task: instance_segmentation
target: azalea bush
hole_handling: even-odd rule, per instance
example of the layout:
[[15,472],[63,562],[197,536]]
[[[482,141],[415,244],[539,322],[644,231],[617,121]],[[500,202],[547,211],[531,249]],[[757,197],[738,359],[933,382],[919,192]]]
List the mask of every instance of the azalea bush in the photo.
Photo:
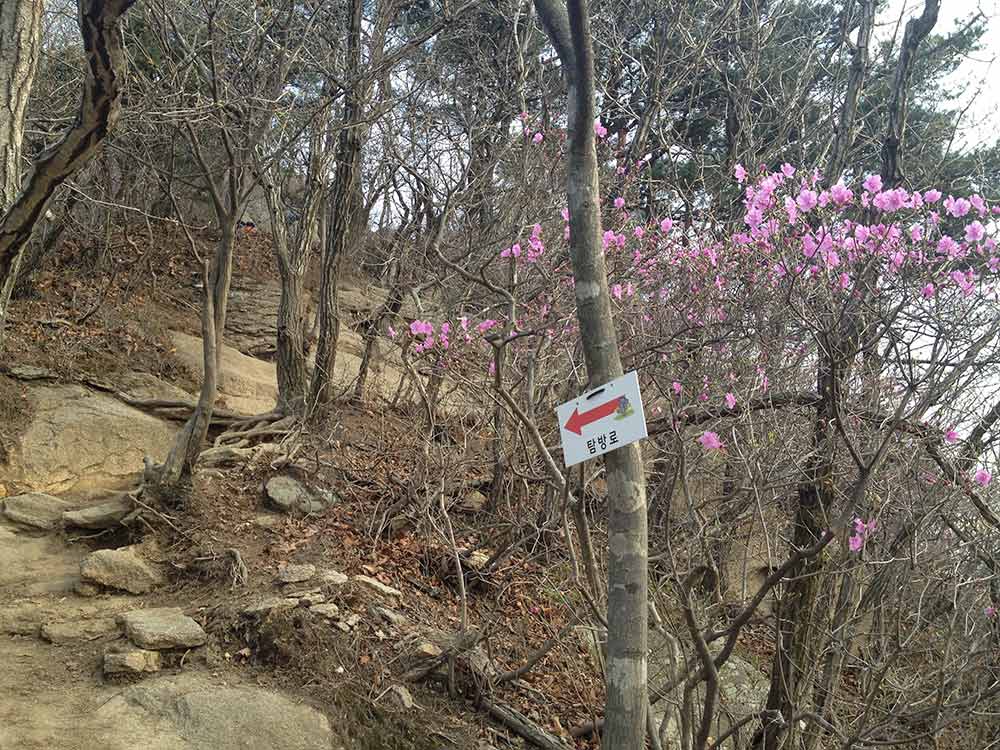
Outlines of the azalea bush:
[[[959,706],[988,705],[997,691],[988,678],[998,594],[993,573],[993,536],[1000,528],[992,509],[993,429],[1000,407],[993,402],[1000,376],[997,213],[983,197],[884,185],[877,174],[831,181],[817,170],[788,165],[733,170],[743,209],[736,222],[710,214],[650,215],[636,195],[647,188],[648,159],[622,164],[596,124],[606,179],[603,244],[625,368],[639,371],[651,436],[645,447],[650,481],[649,506],[660,613],[688,609],[701,630],[733,633],[776,611],[782,629],[770,675],[780,682],[781,651],[801,648],[814,660],[792,698],[799,708],[827,718],[808,732],[882,740],[944,721]],[[523,117],[519,166],[537,175],[508,224],[508,240],[470,249],[459,216],[442,247],[447,264],[464,270],[465,288],[453,296],[446,319],[418,320],[389,332],[405,355],[460,383],[475,403],[506,412],[505,432],[492,434],[504,455],[499,474],[546,478],[550,457],[559,462],[553,407],[584,389],[570,264],[568,213],[548,189],[559,180],[562,132],[537,129]],[[773,572],[815,544],[795,570],[818,581],[809,593],[809,621],[781,623],[781,611],[795,588]],[[688,676],[697,673],[696,638],[685,618],[665,616],[661,626],[686,648]],[[827,498],[806,519],[804,486]],[[961,657],[937,651],[949,639],[961,644]],[[498,389],[521,405],[520,414],[507,409]],[[546,437],[543,447],[525,437],[534,428]],[[937,713],[915,707],[938,701]],[[982,676],[952,681],[955,672]]]

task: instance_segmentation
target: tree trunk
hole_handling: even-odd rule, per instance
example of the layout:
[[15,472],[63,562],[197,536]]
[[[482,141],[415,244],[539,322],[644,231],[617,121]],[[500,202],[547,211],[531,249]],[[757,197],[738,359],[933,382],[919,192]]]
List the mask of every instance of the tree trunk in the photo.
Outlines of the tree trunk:
[[0,211],[6,211],[13,203],[20,188],[22,166],[21,157],[26,108],[39,56],[43,4],[41,0],[6,0],[0,6],[0,107]]
[[209,285],[210,274],[207,262],[203,268],[204,298],[201,323],[203,344],[203,360],[204,374],[199,399],[194,411],[174,440],[171,450],[156,477],[156,486],[152,490],[173,494],[190,479],[210,425],[217,393],[219,352],[215,319],[215,301]]
[[[119,23],[121,17],[136,0],[79,0],[79,23],[86,61],[82,100],[75,122],[59,142],[39,156],[27,184],[0,220],[0,349],[3,343],[2,331],[21,256],[37,221],[42,217],[51,196],[59,186],[92,159],[104,139],[117,121],[120,109],[120,94],[126,71],[126,66]],[[5,17],[9,0],[3,3]]]
[[[350,235],[353,217],[360,207],[358,203],[362,143],[361,128],[361,115],[363,91],[369,85],[356,82],[346,92],[343,119],[344,125],[339,137],[335,181],[329,207],[327,234],[323,258],[317,309],[319,336],[310,394],[310,412],[324,412],[333,400],[333,379],[340,325],[338,297],[339,265]],[[361,40],[362,0],[352,0],[348,44],[348,65],[356,74],[361,72]]]
[[276,366],[277,372],[278,397],[276,410],[285,414],[301,414],[304,408],[307,379],[307,362],[305,342],[307,320],[304,302],[304,269],[298,269],[279,259],[279,274],[281,282],[281,294],[277,316]]
[[[566,9],[556,0],[535,0],[535,6],[561,60],[568,87],[569,154],[567,167],[571,254],[579,323],[590,385],[595,387],[623,374],[613,319],[601,241],[601,220],[595,138],[592,125],[595,119],[593,54],[588,13],[582,0],[570,0]],[[647,636],[647,543],[645,480],[639,447],[634,444],[605,455],[608,491],[609,517],[607,691],[603,748],[607,750],[635,750],[644,747],[648,701],[646,684]]]

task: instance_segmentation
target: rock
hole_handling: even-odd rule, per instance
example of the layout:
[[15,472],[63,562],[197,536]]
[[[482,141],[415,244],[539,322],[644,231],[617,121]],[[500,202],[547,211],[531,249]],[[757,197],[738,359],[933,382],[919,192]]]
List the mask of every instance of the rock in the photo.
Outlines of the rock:
[[[447,651],[454,653],[456,670],[461,674],[463,680],[470,679],[474,682],[490,681],[496,674],[496,669],[486,652],[480,646],[468,647],[475,640],[477,633],[472,630],[464,634],[449,633],[433,628],[427,628],[420,632],[415,632],[403,640],[402,663],[409,672],[418,673],[433,665],[435,661]],[[438,674],[444,674],[447,668],[439,664],[436,667]]]
[[469,513],[478,513],[485,509],[489,499],[481,492],[477,490],[471,490],[463,496],[457,506],[458,511]]
[[73,589],[78,596],[89,598],[98,596],[101,592],[100,586],[82,581],[77,582]]
[[127,637],[136,645],[147,649],[160,650],[176,648],[190,648],[204,645],[207,635],[198,623],[186,615],[178,608],[157,608],[131,611],[121,616]]
[[329,750],[335,747],[354,747],[350,742],[336,741],[328,719],[317,710],[276,693],[255,687],[232,687],[195,672],[169,677],[158,677],[130,686],[98,709],[95,718],[113,737],[112,742],[86,745],[95,748],[144,748],[160,750]]
[[[244,354],[227,344],[220,344],[221,366],[218,375],[219,394],[228,409],[242,414],[251,415],[267,412],[273,409],[277,395],[276,365]],[[171,330],[170,336],[175,349],[174,356],[193,374],[195,382],[200,382],[203,377],[203,344],[199,337]]]
[[21,533],[13,524],[0,517],[0,593],[0,599],[6,600],[10,594],[38,594],[70,591],[79,580],[80,560],[87,552],[79,546],[69,546],[56,536]]
[[330,603],[326,603],[324,604],[319,604],[311,607],[311,611],[321,616],[329,619],[333,619],[339,615],[339,608],[336,604]]
[[[326,596],[319,589],[304,591],[285,591],[285,598],[296,601],[297,606],[309,607],[319,604],[323,604],[326,600]],[[288,589],[287,585],[285,588]]]
[[26,489],[52,493],[75,492],[94,486],[120,487],[141,473],[143,455],[147,454],[161,462],[171,447],[176,428],[173,423],[163,421],[125,404],[115,397],[77,385],[33,385],[26,390],[33,419],[13,444],[4,480]]
[[43,624],[40,630],[40,634],[43,639],[51,643],[60,645],[88,641],[119,633],[119,627],[113,619],[105,618],[94,619],[65,622],[54,622]]
[[402,592],[381,582],[376,579],[362,575],[356,575],[351,579],[355,582],[382,595],[386,596],[399,598],[402,597]]
[[373,606],[370,610],[372,614],[386,622],[388,624],[397,627],[403,627],[409,623],[408,618],[402,614],[386,607],[378,606]]
[[116,493],[116,497],[104,503],[76,510],[67,511],[62,514],[62,521],[66,526],[96,530],[111,528],[118,525],[132,510],[134,505],[130,496],[126,493]]
[[304,582],[314,577],[316,573],[316,569],[314,565],[310,564],[289,564],[279,570],[278,577],[279,582],[285,584]]
[[428,641],[420,641],[414,646],[410,652],[410,658],[416,662],[439,658],[443,653],[442,649],[435,644]]
[[285,513],[302,514],[306,515],[324,511],[328,505],[321,500],[316,498],[300,483],[291,477],[283,475],[278,475],[268,480],[265,486],[265,491],[270,505],[277,510]]
[[336,586],[340,586],[346,584],[350,579],[348,575],[335,570],[328,570],[322,572],[320,577],[322,582],[327,585]]
[[269,529],[275,529],[280,527],[284,524],[285,520],[281,515],[270,513],[258,514],[254,519],[254,524],[260,528]]
[[66,502],[59,498],[43,493],[33,492],[6,498],[4,502],[4,515],[10,520],[23,525],[44,530],[52,530],[58,527],[62,519],[63,514],[69,506]]
[[103,670],[105,675],[139,674],[159,672],[162,665],[162,658],[160,652],[141,649],[130,649],[122,651],[109,651],[104,655]]
[[281,597],[269,597],[247,607],[242,610],[243,615],[251,617],[258,617],[266,614],[273,610],[291,609],[298,605],[298,599],[289,599]]
[[413,697],[406,687],[397,684],[390,687],[388,693],[391,699],[400,707],[404,709],[410,709],[414,707],[415,703]]
[[110,588],[122,590],[135,594],[146,593],[165,583],[166,578],[157,566],[145,559],[138,544],[123,548],[98,550],[90,554],[80,563],[80,572],[85,583],[98,584]]

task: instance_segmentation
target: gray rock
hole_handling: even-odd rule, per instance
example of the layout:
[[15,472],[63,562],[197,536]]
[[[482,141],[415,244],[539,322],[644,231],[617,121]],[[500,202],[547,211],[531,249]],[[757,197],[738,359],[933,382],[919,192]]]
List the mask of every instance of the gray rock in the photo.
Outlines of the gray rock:
[[299,482],[291,477],[283,475],[278,475],[268,480],[265,486],[265,490],[269,503],[274,509],[285,513],[305,515],[319,513],[326,509],[327,503],[316,497]]
[[314,565],[310,564],[289,564],[279,570],[278,577],[279,582],[285,584],[290,584],[304,582],[314,577],[316,573],[316,569]]
[[259,514],[254,518],[254,524],[259,527],[265,529],[274,529],[279,528],[285,523],[285,519],[282,516],[271,513],[265,513]]
[[133,509],[133,502],[127,493],[117,493],[115,498],[101,504],[75,510],[67,511],[62,514],[62,520],[66,526],[96,530],[111,528],[118,525]]
[[58,527],[62,519],[63,514],[69,507],[67,503],[59,498],[43,493],[27,493],[6,498],[4,502],[4,515],[10,520],[20,524],[43,530],[52,530]]
[[415,704],[413,697],[406,687],[397,684],[390,686],[388,694],[390,697],[400,708],[407,709],[413,708]]
[[325,618],[332,619],[339,615],[339,609],[337,605],[332,603],[326,603],[320,604],[311,607],[311,611]]
[[97,584],[110,588],[127,591],[134,594],[146,593],[165,583],[166,578],[159,568],[143,556],[138,545],[114,549],[97,550],[86,557],[81,563],[80,568],[81,576],[86,583]]
[[329,570],[321,572],[320,579],[324,584],[334,586],[340,586],[346,584],[350,579],[348,575],[335,570]]
[[243,609],[242,614],[249,617],[259,617],[274,610],[291,609],[298,605],[298,599],[291,599],[280,597],[268,597],[253,604]]
[[[327,717],[312,707],[295,702],[279,694],[255,687],[231,687],[194,673],[187,673],[172,677],[159,677],[130,686],[97,710],[96,721],[118,733],[113,747],[121,747],[199,750],[327,750],[337,746],[351,747],[350,743],[336,742]],[[133,744],[128,745],[119,737],[125,728],[143,728],[156,727],[152,737],[145,731],[132,733]]]
[[382,595],[397,598],[402,597],[402,592],[381,582],[376,579],[362,575],[356,575],[351,579],[355,582],[365,587]]
[[157,672],[161,669],[162,663],[161,654],[157,651],[152,651],[141,649],[130,649],[122,651],[109,651],[104,655],[103,670],[105,675],[140,674]]
[[476,513],[484,510],[488,502],[488,498],[481,492],[477,490],[471,490],[462,497],[457,506],[458,511],[469,513]]
[[381,619],[386,623],[395,627],[403,627],[409,623],[408,618],[404,615],[389,608],[381,606],[373,606],[370,610],[373,614]]
[[[298,606],[308,607],[319,604],[323,604],[326,600],[326,596],[317,588],[312,590],[298,591],[285,591],[285,597],[289,599],[293,599],[297,602]],[[287,585],[285,588],[288,589]]]
[[199,624],[185,614],[178,608],[158,608],[131,611],[121,616],[127,637],[136,645],[146,649],[161,650],[176,648],[189,648],[203,645],[206,640],[206,634]]
[[41,626],[40,634],[43,639],[54,644],[67,644],[83,642],[97,639],[119,633],[119,627],[113,619],[105,618],[63,622],[46,623]]

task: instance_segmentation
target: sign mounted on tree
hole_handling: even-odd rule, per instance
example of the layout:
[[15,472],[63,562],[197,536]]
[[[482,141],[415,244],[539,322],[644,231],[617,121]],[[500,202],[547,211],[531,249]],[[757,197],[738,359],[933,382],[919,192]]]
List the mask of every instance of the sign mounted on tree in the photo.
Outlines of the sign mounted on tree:
[[558,418],[565,465],[569,467],[588,459],[596,457],[638,441],[648,436],[637,374],[633,371],[557,407]]

